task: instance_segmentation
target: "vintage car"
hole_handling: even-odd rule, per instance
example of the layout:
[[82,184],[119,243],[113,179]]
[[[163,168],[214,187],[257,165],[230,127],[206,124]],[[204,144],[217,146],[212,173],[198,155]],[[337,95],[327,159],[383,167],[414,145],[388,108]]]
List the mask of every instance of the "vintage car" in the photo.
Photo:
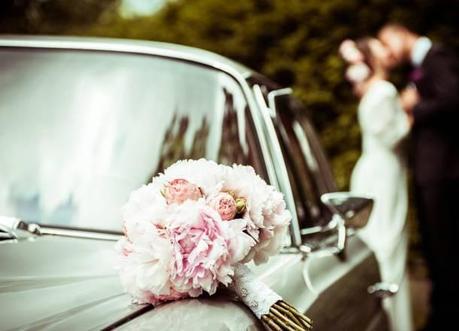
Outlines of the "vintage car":
[[286,300],[313,319],[316,330],[387,330],[388,320],[382,308],[381,297],[396,292],[381,282],[377,263],[373,253],[354,233],[367,223],[372,204],[371,199],[337,192],[331,172],[307,112],[288,89],[282,88],[265,77],[233,61],[207,51],[166,43],[83,38],[1,36],[0,41],[0,243],[0,330],[259,330],[261,326],[248,309],[229,294],[178,301],[156,307],[132,304],[130,298],[122,289],[114,265],[114,244],[121,234],[121,208],[132,190],[149,181],[152,176],[179,159],[203,157],[227,164],[237,163],[252,165],[265,180],[282,191],[293,217],[289,237],[282,252],[261,266],[251,266],[258,278],[274,289]]

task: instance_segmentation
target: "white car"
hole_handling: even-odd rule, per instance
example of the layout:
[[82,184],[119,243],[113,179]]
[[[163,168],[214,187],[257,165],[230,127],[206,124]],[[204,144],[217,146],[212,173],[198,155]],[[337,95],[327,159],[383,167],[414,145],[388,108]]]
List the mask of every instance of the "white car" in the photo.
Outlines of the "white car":
[[131,304],[129,296],[124,293],[112,264],[114,242],[122,232],[120,210],[132,190],[149,181],[153,175],[179,159],[203,157],[227,164],[238,163],[252,165],[263,178],[283,192],[293,217],[289,238],[282,252],[264,265],[252,267],[257,276],[285,299],[314,320],[315,330],[388,330],[387,318],[381,304],[381,296],[394,294],[381,281],[374,253],[353,233],[367,223],[372,204],[372,200],[344,193],[330,193],[336,190],[329,167],[306,111],[292,95],[290,89],[280,89],[277,84],[238,63],[206,51],[170,44],[121,40],[79,38],[2,36],[0,42],[0,216],[0,287],[0,329],[5,330],[247,330],[259,330],[261,326],[251,313],[230,294],[178,301],[157,307]]

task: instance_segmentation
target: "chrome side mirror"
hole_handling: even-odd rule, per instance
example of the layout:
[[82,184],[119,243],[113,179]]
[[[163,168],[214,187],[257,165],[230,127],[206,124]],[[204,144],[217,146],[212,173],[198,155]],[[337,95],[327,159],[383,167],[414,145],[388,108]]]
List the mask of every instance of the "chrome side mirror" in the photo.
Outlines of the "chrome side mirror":
[[321,196],[322,203],[328,207],[333,214],[332,218],[327,225],[304,229],[301,231],[303,242],[299,250],[306,256],[310,253],[317,252],[327,255],[335,254],[340,256],[344,254],[348,236],[352,234],[353,230],[362,228],[368,223],[374,203],[372,198],[359,196],[348,192],[336,192],[332,193],[327,193]]
[[362,228],[368,223],[374,204],[374,200],[368,197],[358,196],[349,192],[334,192],[321,195],[321,201],[335,214],[339,215],[344,221],[347,228],[356,229]]

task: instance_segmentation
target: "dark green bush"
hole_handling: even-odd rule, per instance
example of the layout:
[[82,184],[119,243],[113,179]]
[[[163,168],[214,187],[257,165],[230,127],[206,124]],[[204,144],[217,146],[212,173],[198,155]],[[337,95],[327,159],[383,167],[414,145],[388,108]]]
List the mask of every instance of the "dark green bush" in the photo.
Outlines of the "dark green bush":
[[184,44],[211,50],[239,61],[257,70],[284,85],[292,85],[296,93],[311,111],[333,166],[339,187],[345,190],[353,166],[359,155],[360,137],[355,114],[356,104],[349,88],[343,78],[343,64],[337,56],[337,48],[344,38],[375,34],[379,27],[387,21],[398,21],[459,51],[458,27],[459,7],[456,0],[433,1],[345,0],[183,0],[169,1],[160,12],[150,17],[121,18],[117,13],[118,0],[87,0],[79,1],[57,0],[4,0],[0,6],[0,32],[90,35],[157,40]]

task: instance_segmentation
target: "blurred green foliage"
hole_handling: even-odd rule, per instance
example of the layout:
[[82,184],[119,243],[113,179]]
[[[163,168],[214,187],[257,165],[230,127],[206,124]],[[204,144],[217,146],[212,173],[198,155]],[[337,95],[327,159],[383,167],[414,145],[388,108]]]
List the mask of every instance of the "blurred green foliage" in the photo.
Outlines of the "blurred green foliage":
[[239,61],[286,86],[293,86],[297,95],[310,110],[332,163],[339,189],[346,189],[352,168],[360,153],[360,135],[356,117],[356,101],[343,77],[343,64],[337,55],[337,49],[342,39],[374,34],[387,21],[398,21],[459,51],[458,25],[459,9],[458,2],[454,0],[435,1],[341,0],[168,0],[162,10],[152,16],[124,18],[118,14],[119,0],[3,0],[0,5],[0,32],[85,35],[143,39],[173,42],[208,49]]
[[103,23],[106,16],[114,17],[119,5],[119,0],[12,0],[0,0],[0,33],[29,34],[69,34],[71,30],[76,34],[80,31],[84,31],[89,27]]

